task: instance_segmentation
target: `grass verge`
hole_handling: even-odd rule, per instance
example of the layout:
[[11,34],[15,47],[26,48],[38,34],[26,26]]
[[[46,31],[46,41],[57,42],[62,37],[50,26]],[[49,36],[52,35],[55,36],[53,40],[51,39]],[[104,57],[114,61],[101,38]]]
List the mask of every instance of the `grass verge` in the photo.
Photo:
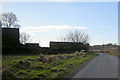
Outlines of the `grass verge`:
[[48,78],[50,79],[63,78],[70,73],[74,71],[74,69],[79,67],[80,65],[98,55],[96,54],[86,54],[82,53],[82,54],[78,52],[78,53],[67,54],[57,55],[42,55],[42,57],[37,55],[35,56],[19,56],[21,55],[17,56],[12,56],[12,55],[7,56],[3,56],[3,79],[6,80],[15,80],[13,79],[17,80],[18,78],[20,79],[24,79],[28,78],[31,79],[35,79],[48,80]]

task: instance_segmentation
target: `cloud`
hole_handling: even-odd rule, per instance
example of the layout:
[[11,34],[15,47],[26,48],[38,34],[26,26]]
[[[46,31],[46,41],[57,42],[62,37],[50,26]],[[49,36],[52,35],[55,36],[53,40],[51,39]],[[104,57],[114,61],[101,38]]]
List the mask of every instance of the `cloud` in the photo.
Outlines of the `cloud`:
[[25,27],[21,27],[20,30],[22,32],[27,32],[25,31],[30,32],[46,32],[58,30],[62,30],[73,29],[79,29],[83,30],[84,29],[89,29],[87,27],[75,26],[64,25],[62,26],[50,25],[46,25],[48,26],[37,26]]

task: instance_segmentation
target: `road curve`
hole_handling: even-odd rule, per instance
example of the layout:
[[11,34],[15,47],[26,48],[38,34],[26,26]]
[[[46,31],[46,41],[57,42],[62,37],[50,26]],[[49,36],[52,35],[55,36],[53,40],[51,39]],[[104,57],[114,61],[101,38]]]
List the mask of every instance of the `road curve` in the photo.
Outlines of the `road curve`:
[[118,57],[114,56],[101,53],[99,53],[100,55],[91,60],[91,61],[82,68],[74,75],[70,78],[118,78]]

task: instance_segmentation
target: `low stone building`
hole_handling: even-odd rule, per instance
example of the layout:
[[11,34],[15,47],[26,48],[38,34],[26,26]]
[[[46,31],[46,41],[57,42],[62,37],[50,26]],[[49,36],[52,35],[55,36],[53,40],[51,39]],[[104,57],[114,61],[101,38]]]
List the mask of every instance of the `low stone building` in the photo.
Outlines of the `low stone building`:
[[72,52],[79,51],[83,50],[87,52],[89,49],[89,44],[78,43],[74,42],[50,42],[50,48],[55,51],[58,52]]
[[33,47],[40,47],[39,44],[40,43],[26,43],[26,46]]

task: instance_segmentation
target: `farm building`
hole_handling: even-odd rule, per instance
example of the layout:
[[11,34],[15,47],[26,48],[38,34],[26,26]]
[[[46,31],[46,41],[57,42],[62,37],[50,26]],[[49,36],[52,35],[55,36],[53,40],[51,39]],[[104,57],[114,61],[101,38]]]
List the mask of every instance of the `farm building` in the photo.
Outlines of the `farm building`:
[[73,51],[79,51],[83,50],[88,51],[89,45],[89,44],[78,43],[72,42],[50,42],[50,48],[53,50],[64,51],[62,52],[67,51],[75,52]]
[[78,43],[72,42],[50,42],[50,47],[40,47],[38,43],[26,43],[25,45],[21,44],[20,45],[19,38],[19,28],[2,28],[2,46],[3,54],[10,54],[8,53],[13,54],[18,54],[16,53],[20,54],[18,53],[22,54],[20,53],[25,54],[32,54],[30,53],[35,54],[41,54],[39,53],[47,54],[51,54],[64,53],[68,53],[72,52],[79,51],[83,50],[88,51],[89,44]]
[[2,28],[2,50],[3,54],[15,54],[19,53],[17,54],[22,53],[24,54],[29,53],[40,53],[37,51],[41,51],[38,49],[40,49],[39,44],[35,43],[28,43],[25,45],[20,44],[19,37],[19,28]]
[[39,44],[40,43],[26,43],[26,46],[33,47],[40,47]]
[[2,47],[14,47],[19,45],[20,44],[19,39],[19,28],[2,28]]

